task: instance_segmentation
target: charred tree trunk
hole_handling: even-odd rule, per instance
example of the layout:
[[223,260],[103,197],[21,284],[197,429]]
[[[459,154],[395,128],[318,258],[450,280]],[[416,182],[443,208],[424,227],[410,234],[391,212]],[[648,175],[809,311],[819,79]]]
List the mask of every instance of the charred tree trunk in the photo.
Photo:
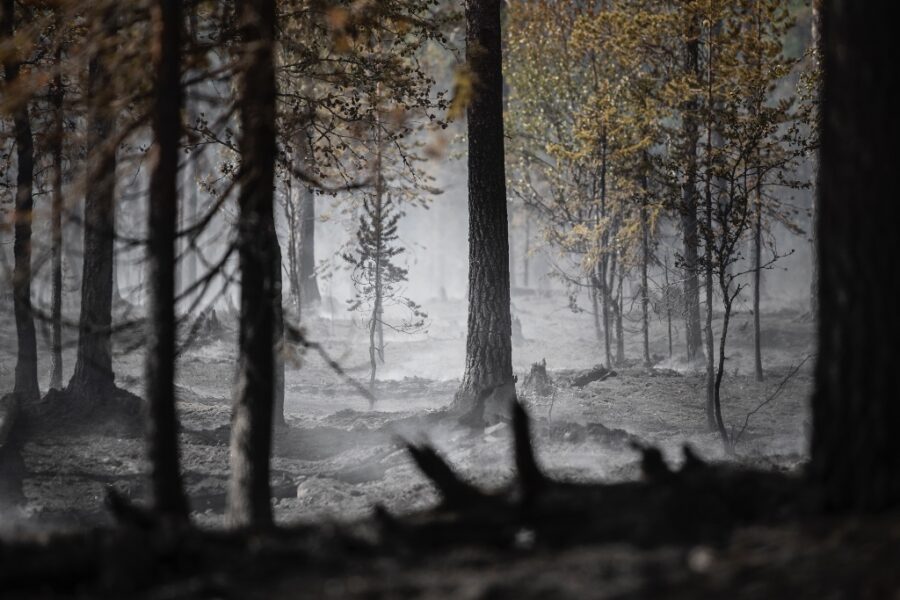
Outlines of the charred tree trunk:
[[[607,276],[610,260],[608,251],[610,235],[609,227],[604,227],[601,237],[601,243],[602,255],[597,267],[598,271],[598,278],[601,283],[601,294],[604,342],[607,367],[611,369],[613,364],[611,350],[610,317],[609,313],[610,295]],[[608,215],[607,198],[607,136],[604,130],[601,141],[600,210],[601,217],[605,219]]]
[[[88,102],[87,133],[88,161],[88,179],[84,205],[84,247],[78,345],[75,369],[68,386],[69,390],[85,398],[103,398],[111,396],[115,386],[112,366],[111,345],[115,227],[115,189],[116,149],[112,140],[114,136],[114,115],[111,109],[109,50],[100,50],[90,60],[87,91]],[[109,34],[114,33],[116,8],[107,8],[103,16],[102,29]]]
[[511,328],[508,228],[504,156],[501,51],[501,0],[468,0],[465,7],[467,27],[466,57],[474,83],[474,96],[467,108],[468,130],[469,251],[468,303],[469,307],[466,350],[466,363],[461,385],[456,395],[455,406],[461,410],[471,408],[482,391],[500,385],[512,391]]
[[285,180],[285,195],[284,210],[288,231],[288,271],[289,285],[291,292],[291,302],[296,312],[296,318],[300,319],[302,304],[301,304],[298,261],[298,233],[299,224],[297,203],[295,201],[292,177],[288,176]]
[[[700,289],[698,269],[699,255],[698,249],[699,245],[698,229],[697,152],[700,136],[696,114],[697,104],[695,99],[685,105],[685,115],[683,120],[684,134],[684,157],[686,161],[685,178],[682,187],[682,196],[681,219],[684,251],[683,258],[685,274],[683,288],[687,356],[689,361],[696,359],[701,350],[702,344],[700,309]],[[685,73],[698,75],[699,65],[699,31],[694,30],[688,37],[685,49]]]
[[[14,390],[20,401],[36,401],[40,395],[37,376],[37,345],[31,299],[32,274],[31,269],[31,246],[33,207],[34,151],[31,124],[28,110],[29,98],[22,98],[17,102],[13,112],[14,130],[17,154],[17,171],[14,216],[14,260],[13,285],[14,309],[17,334],[17,359],[15,373]],[[14,0],[3,0],[0,18],[1,36],[9,40],[13,39],[15,26]],[[20,74],[21,58],[12,53],[4,59],[4,75],[8,85],[14,85]]]
[[[713,247],[715,243],[713,227],[713,197],[712,193],[713,165],[713,124],[709,116],[706,125],[706,139],[705,148],[706,156],[704,226],[706,313],[705,338],[706,342],[706,409],[707,425],[710,431],[717,431],[715,403],[715,367],[713,325]],[[707,64],[706,93],[707,111],[711,111],[714,104],[713,93],[713,68],[714,50],[712,42],[712,32],[709,33],[709,53]]]
[[[51,366],[50,389],[61,389],[63,364],[62,355],[62,296],[63,292],[62,269],[62,252],[63,232],[62,225],[63,195],[62,188],[63,184],[64,98],[64,91],[61,72],[63,46],[62,41],[58,41],[54,59],[54,63],[57,69],[52,86],[51,100],[53,108],[52,129],[49,140],[52,165],[51,233],[52,241],[51,253],[52,259],[51,270],[52,285],[51,318],[52,335],[51,340]],[[58,12],[55,20],[57,31],[61,31],[63,26],[61,13]]]
[[761,328],[760,305],[762,266],[761,262],[762,248],[762,202],[758,182],[756,193],[755,219],[753,227],[753,304],[754,326],[754,349],[755,371],[756,381],[764,381],[761,353]]
[[238,0],[237,9],[242,68],[238,104],[241,123],[240,151],[238,248],[241,277],[241,297],[238,371],[233,401],[227,519],[233,527],[265,528],[272,525],[271,491],[269,478],[275,386],[273,380],[274,371],[276,275],[273,271],[278,252],[273,209],[276,144],[275,114],[276,90],[273,50],[276,16],[274,0]]
[[[819,166],[819,157],[813,157],[814,169],[814,185],[812,197],[810,216],[810,226],[811,238],[810,242],[811,262],[810,311],[813,322],[817,321],[819,308],[819,282],[818,225],[819,201],[818,184],[819,178],[817,174]],[[822,44],[822,6],[823,0],[812,0],[811,30],[812,56],[815,69],[821,74],[823,49]],[[816,90],[819,96],[820,103],[817,115],[817,121],[813,126],[821,134],[823,127],[821,96],[822,90],[820,85],[820,89]]]
[[154,146],[151,151],[148,234],[149,238],[148,271],[150,282],[148,345],[145,369],[146,400],[148,409],[147,444],[154,509],[160,516],[180,520],[187,520],[188,510],[180,470],[174,382],[175,376],[177,321],[175,310],[176,233],[178,217],[177,188],[182,96],[180,77],[181,55],[181,0],[159,0],[153,7],[152,16],[156,38],[153,48],[155,72],[153,126]]
[[618,276],[616,312],[616,360],[617,364],[624,364],[625,360],[624,331],[623,319],[624,307],[623,294],[624,270],[620,268]]
[[896,291],[900,282],[900,239],[893,232],[896,216],[896,144],[900,131],[893,95],[884,91],[898,89],[900,74],[891,58],[897,47],[896,27],[871,3],[823,1],[824,82],[822,132],[818,189],[819,291],[819,350],[813,399],[812,478],[823,490],[829,508],[853,511],[875,511],[897,506],[900,500],[900,405],[896,400],[898,385],[895,342],[900,331],[900,317],[896,305]]
[[669,277],[669,266],[668,253],[665,257],[664,269],[665,297],[665,305],[667,322],[669,358],[673,357],[672,321],[672,308]]

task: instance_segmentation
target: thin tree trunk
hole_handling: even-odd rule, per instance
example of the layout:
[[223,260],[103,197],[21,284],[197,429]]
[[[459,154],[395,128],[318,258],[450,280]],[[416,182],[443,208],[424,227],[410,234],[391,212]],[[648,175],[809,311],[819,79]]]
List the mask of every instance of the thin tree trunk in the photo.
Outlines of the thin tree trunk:
[[896,291],[900,285],[900,238],[893,232],[897,222],[896,173],[896,144],[900,136],[900,122],[896,117],[895,95],[885,91],[900,88],[900,74],[893,59],[898,43],[895,24],[873,3],[824,0],[822,10],[824,61],[823,117],[818,185],[819,341],[812,408],[813,418],[810,473],[830,509],[855,512],[879,511],[900,506],[900,405],[897,401],[898,381],[896,340],[900,337],[900,313],[897,309]]
[[643,194],[641,198],[640,212],[641,226],[641,242],[642,248],[641,271],[641,292],[643,347],[644,365],[648,367],[652,364],[649,349],[649,295],[648,266],[650,258],[649,239],[649,219],[646,202],[647,185],[645,175],[643,183]]
[[[110,106],[113,99],[109,84],[112,75],[109,70],[110,52],[101,50],[90,59],[87,94],[89,107],[87,121],[88,179],[84,205],[84,248],[78,345],[75,368],[67,389],[86,398],[101,398],[110,396],[115,386],[112,364],[111,348],[115,230],[115,191],[116,149],[110,142],[114,134],[114,115]],[[102,18],[103,32],[112,36],[116,30],[116,7],[107,7]]]
[[298,265],[298,229],[299,225],[298,214],[298,207],[294,197],[294,191],[292,183],[292,177],[288,176],[285,181],[285,196],[284,209],[288,230],[288,260],[289,282],[291,293],[291,302],[296,312],[296,316],[299,320],[301,314],[301,306],[300,285]]
[[672,314],[671,297],[669,277],[669,267],[668,254],[665,255],[664,262],[665,292],[665,299],[667,323],[669,356],[671,358],[673,354],[672,323]]
[[177,0],[157,0],[152,9],[152,17],[157,38],[153,46],[155,69],[153,127],[154,145],[150,153],[150,187],[148,231],[149,242],[148,263],[150,286],[149,326],[145,371],[146,399],[148,410],[147,452],[149,456],[151,488],[155,512],[165,517],[180,520],[187,520],[188,510],[181,477],[178,443],[178,423],[175,406],[175,375],[177,320],[175,310],[176,233],[178,217],[177,188],[182,96],[180,77],[181,53],[181,2]]
[[230,450],[230,476],[227,504],[227,520],[234,527],[264,528],[272,525],[271,491],[269,478],[275,386],[273,381],[276,326],[275,322],[277,238],[274,228],[273,205],[276,146],[275,110],[276,92],[274,56],[276,10],[274,0],[238,0],[237,11],[242,65],[238,106],[241,124],[240,150],[238,247],[241,278],[241,297],[238,372],[234,393]]
[[504,393],[512,397],[514,390],[511,349],[510,287],[507,206],[505,179],[503,125],[501,31],[501,0],[483,0],[466,2],[466,56],[474,85],[474,96],[467,107],[468,137],[469,240],[468,319],[465,369],[455,402],[457,408],[467,410],[474,407],[475,399],[485,390],[503,385]]
[[722,329],[719,342],[718,364],[715,376],[714,391],[714,413],[715,429],[719,434],[723,444],[725,452],[729,454],[733,453],[733,442],[729,436],[723,420],[721,405],[721,386],[724,374],[726,356],[725,356],[727,337],[731,314],[733,300],[730,294],[729,286],[725,283],[727,275],[720,273],[720,288],[723,296],[724,312]]
[[[15,373],[14,390],[21,401],[35,401],[40,395],[37,377],[37,346],[31,298],[32,277],[31,266],[31,246],[33,207],[34,151],[31,125],[28,109],[28,98],[19,100],[14,110],[13,117],[17,156],[17,168],[14,221],[14,259],[13,286],[14,310],[17,334],[17,359]],[[8,40],[13,39],[15,27],[14,0],[3,0],[0,18],[1,35]],[[12,52],[4,59],[4,74],[8,85],[14,85],[20,74],[21,59]]]
[[617,364],[624,364],[625,360],[624,335],[623,314],[624,310],[623,295],[623,290],[624,272],[620,267],[620,271],[618,279],[617,296],[616,325],[617,349]]
[[754,352],[756,381],[764,381],[761,353],[761,324],[760,311],[761,277],[762,267],[761,263],[762,247],[762,209],[759,184],[757,184],[756,196],[755,219],[753,233],[753,303],[754,325]]

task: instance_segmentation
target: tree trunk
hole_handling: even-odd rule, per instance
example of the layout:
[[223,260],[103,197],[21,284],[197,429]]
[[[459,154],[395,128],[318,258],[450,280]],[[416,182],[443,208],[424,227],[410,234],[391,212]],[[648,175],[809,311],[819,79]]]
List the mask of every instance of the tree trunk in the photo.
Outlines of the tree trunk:
[[761,278],[762,264],[761,266],[762,244],[762,202],[758,182],[757,184],[754,228],[753,233],[753,304],[754,326],[754,352],[756,381],[764,381],[761,353],[761,327],[760,310]]
[[274,0],[241,0],[236,4],[243,70],[241,74],[238,107],[241,124],[240,150],[238,247],[241,278],[241,296],[238,369],[233,402],[230,454],[230,477],[227,502],[227,521],[234,527],[265,528],[273,524],[269,475],[275,386],[273,382],[275,338],[276,275],[273,271],[278,253],[273,208],[276,143],[275,114],[276,88],[273,51],[274,47],[276,14]]
[[472,408],[478,395],[487,389],[502,386],[511,392],[513,388],[507,203],[505,181],[501,53],[501,0],[469,0],[466,4],[466,56],[474,86],[474,96],[467,108],[468,143],[469,237],[468,320],[465,369],[460,387],[456,395],[455,406],[464,410]]
[[[682,196],[681,219],[684,251],[683,258],[685,274],[683,288],[687,357],[690,362],[696,359],[702,346],[698,265],[699,256],[698,249],[699,244],[697,214],[698,208],[697,177],[697,149],[699,142],[699,127],[695,113],[697,106],[695,99],[685,105],[685,113],[683,121],[684,133],[684,157],[686,161],[685,177],[682,187]],[[699,67],[699,31],[694,30],[688,37],[685,49],[685,73],[697,75]]]
[[[608,249],[609,245],[609,226],[604,226],[601,238],[601,258],[598,264],[598,277],[601,283],[601,294],[604,342],[607,368],[612,368],[611,340],[609,311],[610,297],[610,287],[607,276],[610,261]],[[600,188],[600,216],[605,219],[608,215],[607,198],[607,137],[604,129],[601,139],[601,165]]]
[[664,271],[665,283],[665,302],[667,323],[668,337],[669,359],[673,356],[672,323],[672,314],[671,297],[669,277],[669,268],[668,253],[665,257]]
[[[68,389],[86,398],[107,398],[114,390],[114,374],[112,368],[111,345],[115,227],[115,189],[116,149],[111,142],[114,135],[114,115],[110,109],[112,98],[109,82],[112,76],[109,70],[110,56],[101,49],[90,61],[87,90],[88,104],[87,128],[88,176],[84,207],[84,244],[79,332],[75,369]],[[116,8],[105,9],[102,26],[105,33],[112,35],[116,29]]]
[[177,188],[182,96],[180,77],[181,53],[181,2],[177,0],[158,0],[151,11],[157,38],[153,46],[155,70],[153,127],[154,145],[150,153],[150,192],[148,216],[148,273],[150,281],[149,318],[145,372],[146,400],[148,408],[147,443],[154,510],[162,516],[179,520],[187,520],[188,510],[181,477],[178,443],[178,423],[175,405],[175,374],[177,323],[175,304],[176,233],[178,217]]
[[[37,346],[31,299],[32,274],[31,269],[31,246],[33,205],[34,153],[32,131],[28,108],[29,102],[27,98],[21,98],[15,107],[13,116],[17,156],[17,168],[14,222],[14,260],[13,285],[14,309],[17,334],[17,359],[15,373],[14,390],[20,401],[36,401],[40,395],[37,377]],[[9,40],[14,36],[15,18],[13,0],[3,0],[0,18],[1,36]],[[21,58],[12,53],[4,59],[4,74],[8,85],[14,85],[20,74]]]
[[646,201],[647,185],[645,176],[643,183],[643,194],[641,200],[640,212],[641,226],[641,245],[642,249],[641,268],[641,293],[643,346],[644,364],[647,368],[652,364],[649,349],[649,293],[648,266],[650,258],[649,239],[649,218],[647,210]]
[[626,359],[625,355],[624,338],[623,311],[624,313],[623,290],[624,272],[620,267],[620,272],[618,278],[616,312],[616,346],[617,350],[616,355],[616,360],[617,364],[624,364]]
[[900,133],[894,100],[900,77],[893,58],[898,43],[894,24],[871,3],[823,1],[824,82],[822,132],[818,180],[819,330],[819,346],[812,406],[813,418],[811,476],[822,489],[829,508],[850,511],[875,511],[897,506],[900,500],[900,405],[897,401],[898,379],[896,341],[900,332],[900,314],[895,301],[900,280],[900,238],[895,235],[896,213],[896,143]]
[[[321,301],[321,296],[316,276],[315,233],[316,214],[315,203],[315,193],[308,183],[298,179],[291,185],[300,196],[299,205],[300,238],[299,245],[299,273],[301,305],[305,307],[313,306]],[[311,174],[311,166],[314,159],[312,145],[307,131],[301,130],[295,143],[295,159],[294,170],[303,173]]]
[[288,232],[288,261],[289,283],[291,294],[291,302],[296,312],[296,317],[299,321],[301,315],[301,305],[298,257],[298,230],[299,226],[298,211],[298,205],[295,201],[292,177],[288,176],[285,181],[285,196],[284,209]]
[[[818,316],[818,310],[819,292],[818,288],[819,276],[818,233],[818,206],[819,202],[818,183],[818,157],[813,157],[813,179],[814,183],[811,206],[810,223],[811,238],[810,242],[811,262],[810,311],[812,319],[816,320]],[[811,35],[813,67],[821,75],[823,50],[822,43],[822,0],[812,0]],[[821,134],[823,128],[822,109],[821,102],[817,113],[817,122],[812,126]],[[821,86],[816,92],[821,100]]]
[[[713,227],[712,171],[713,167],[713,123],[709,119],[706,124],[706,135],[705,212],[705,227],[704,236],[705,258],[706,322],[705,330],[707,363],[706,368],[706,407],[707,425],[710,431],[717,431],[715,404],[715,367],[713,329],[713,246],[715,242]],[[709,55],[707,59],[707,69],[706,92],[707,110],[711,111],[714,104],[713,93],[713,66],[714,51],[712,41],[712,31],[709,35]]]

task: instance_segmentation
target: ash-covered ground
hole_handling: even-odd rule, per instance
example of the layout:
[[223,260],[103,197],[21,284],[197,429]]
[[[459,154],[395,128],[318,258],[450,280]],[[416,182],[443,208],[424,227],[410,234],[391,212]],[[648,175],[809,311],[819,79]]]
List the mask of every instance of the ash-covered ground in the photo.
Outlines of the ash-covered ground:
[[[501,486],[512,474],[510,430],[503,423],[474,434],[443,413],[454,395],[463,366],[465,339],[465,301],[430,300],[428,331],[413,335],[386,332],[386,363],[379,366],[375,409],[314,352],[287,356],[285,410],[290,428],[278,434],[272,467],[277,519],[284,523],[322,519],[348,520],[367,515],[378,503],[393,512],[405,512],[433,505],[437,496],[403,450],[403,440],[431,440],[462,476],[488,487]],[[687,443],[707,459],[726,460],[719,437],[706,429],[703,364],[685,365],[682,323],[674,322],[674,357],[669,358],[666,322],[653,321],[650,350],[658,362],[652,370],[640,366],[640,322],[626,321],[626,352],[633,366],[615,368],[616,375],[575,388],[572,379],[605,360],[590,313],[571,311],[564,293],[515,295],[512,309],[522,328],[513,346],[520,393],[533,417],[539,461],[556,477],[579,481],[615,481],[639,477],[638,459],[632,441],[659,446],[672,463],[679,463],[681,446]],[[789,378],[793,368],[814,352],[813,324],[797,309],[762,314],[763,357],[767,379],[759,384],[753,375],[752,314],[739,312],[732,321],[723,388],[723,410],[728,428],[741,431],[750,412],[755,410],[737,447],[737,460],[780,469],[797,469],[805,460],[812,359]],[[111,485],[139,500],[145,495],[143,440],[138,436],[61,432],[28,440],[24,450],[26,504],[14,514],[5,514],[4,528],[64,527],[105,522],[108,518],[103,502],[106,487]],[[235,351],[234,326],[226,314],[220,314],[222,331],[186,349],[181,359],[178,381],[183,471],[198,523],[221,525],[228,469],[228,427]],[[345,312],[325,302],[317,315],[303,324],[310,335],[359,382],[368,380],[367,332]],[[11,310],[0,313],[0,390],[12,389],[15,344]],[[144,359],[140,350],[116,354],[117,384],[140,395]],[[545,360],[554,384],[552,393],[542,397],[524,383],[531,364]],[[75,361],[70,343],[64,357],[68,376]],[[119,350],[134,342],[133,336],[119,341]]]

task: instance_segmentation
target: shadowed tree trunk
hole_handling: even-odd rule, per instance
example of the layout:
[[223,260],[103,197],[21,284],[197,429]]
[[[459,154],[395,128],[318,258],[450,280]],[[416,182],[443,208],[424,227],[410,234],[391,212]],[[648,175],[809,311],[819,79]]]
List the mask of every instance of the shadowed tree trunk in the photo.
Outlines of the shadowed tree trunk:
[[[17,359],[15,373],[14,391],[22,401],[37,400],[40,394],[37,377],[37,347],[31,300],[31,247],[33,204],[34,152],[32,132],[27,98],[20,98],[16,104],[13,114],[17,167],[14,218],[14,260],[13,285],[14,310],[17,334]],[[3,0],[0,18],[0,36],[9,40],[13,37],[15,28],[14,0]],[[4,75],[8,85],[14,85],[20,74],[21,60],[14,52],[4,58]]]
[[455,400],[456,407],[464,410],[472,407],[480,393],[487,389],[503,385],[509,393],[514,387],[511,354],[511,331],[508,232],[504,156],[501,53],[501,0],[468,0],[465,7],[467,28],[466,56],[474,87],[474,95],[467,109],[468,131],[469,253],[468,304],[469,308],[465,372]]
[[273,202],[276,149],[275,111],[276,91],[273,52],[276,16],[274,0],[238,0],[237,5],[241,77],[238,103],[241,125],[240,151],[238,247],[241,278],[241,296],[238,371],[233,400],[227,518],[230,525],[237,527],[268,527],[273,523],[269,479],[275,385],[273,381],[276,332],[276,267],[278,243],[274,226]]
[[[697,179],[697,149],[699,141],[699,127],[695,113],[697,106],[696,98],[685,104],[685,116],[683,120],[684,152],[686,160],[685,178],[682,187],[681,219],[683,242],[683,261],[685,274],[683,288],[687,357],[690,362],[696,358],[702,347],[702,336],[700,310],[700,289],[698,273],[698,224],[697,220],[698,202]],[[685,60],[684,69],[687,74],[697,74],[699,66],[699,32],[695,27],[685,44]]]
[[900,132],[893,92],[900,86],[900,74],[892,60],[897,47],[896,26],[872,3],[824,0],[822,13],[824,64],[822,139],[818,185],[819,325],[819,351],[813,400],[812,477],[823,488],[829,508],[856,511],[876,511],[900,504],[900,405],[897,401],[898,381],[896,341],[900,333],[900,319],[895,296],[900,282],[900,238],[896,234],[896,145]]
[[756,381],[764,381],[761,352],[761,323],[760,306],[762,275],[762,200],[758,182],[757,184],[756,195],[756,201],[753,230],[753,250],[752,254],[753,264],[753,302],[754,324],[754,353],[755,373]]
[[178,444],[178,430],[174,388],[177,326],[175,309],[176,231],[178,219],[177,187],[182,95],[180,80],[181,48],[181,0],[158,0],[151,11],[156,38],[152,47],[155,71],[153,127],[154,143],[150,153],[150,172],[148,276],[150,281],[148,344],[145,369],[146,400],[148,411],[147,428],[147,443],[154,510],[162,516],[182,520],[187,519],[188,509],[181,478]]
[[[114,115],[110,109],[111,103],[109,61],[108,51],[100,50],[90,61],[87,87],[88,107],[87,125],[88,175],[84,206],[84,247],[78,345],[75,369],[68,390],[87,398],[101,398],[110,396],[114,388],[111,352],[111,340],[115,227],[115,189],[116,149],[113,143]],[[115,7],[105,9],[102,26],[106,34],[113,35],[115,31]]]

